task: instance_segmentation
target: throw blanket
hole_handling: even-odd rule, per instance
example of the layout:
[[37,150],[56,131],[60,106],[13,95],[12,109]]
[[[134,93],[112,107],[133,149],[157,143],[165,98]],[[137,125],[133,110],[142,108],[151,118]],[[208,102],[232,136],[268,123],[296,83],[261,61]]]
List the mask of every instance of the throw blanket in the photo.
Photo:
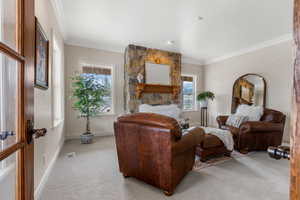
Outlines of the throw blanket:
[[230,151],[232,151],[234,147],[234,143],[233,138],[230,132],[230,131],[219,129],[218,128],[204,127],[200,126],[200,128],[202,128],[206,134],[211,134],[219,138],[224,144],[226,148]]

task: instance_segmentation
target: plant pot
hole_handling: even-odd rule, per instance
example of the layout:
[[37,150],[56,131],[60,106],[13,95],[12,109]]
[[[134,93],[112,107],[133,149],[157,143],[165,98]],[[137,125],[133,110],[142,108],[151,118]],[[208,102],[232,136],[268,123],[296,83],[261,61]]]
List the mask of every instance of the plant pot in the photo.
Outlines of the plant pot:
[[208,100],[206,99],[207,100],[203,100],[199,101],[199,104],[200,108],[207,108],[208,106]]
[[91,133],[85,133],[81,135],[80,134],[81,144],[91,144],[93,141],[93,137],[95,136]]

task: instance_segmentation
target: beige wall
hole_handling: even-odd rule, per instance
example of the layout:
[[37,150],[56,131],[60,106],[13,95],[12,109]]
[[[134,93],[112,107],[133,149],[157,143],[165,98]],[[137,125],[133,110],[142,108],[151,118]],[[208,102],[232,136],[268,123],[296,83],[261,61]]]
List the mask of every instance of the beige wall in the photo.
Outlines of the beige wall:
[[210,124],[216,125],[215,118],[220,114],[230,114],[231,103],[232,87],[235,80],[246,73],[256,73],[261,75],[266,79],[267,85],[267,92],[266,107],[274,109],[284,112],[287,116],[287,121],[285,130],[284,141],[289,141],[291,104],[292,92],[292,75],[293,53],[293,43],[291,41],[282,43],[246,54],[205,66],[205,89],[213,92],[217,95],[215,101],[211,102],[209,106]]
[[[78,138],[80,134],[84,132],[85,128],[85,123],[84,119],[78,119],[77,115],[78,113],[72,109],[72,100],[67,97],[71,96],[71,82],[70,77],[74,75],[77,72],[81,72],[81,68],[83,64],[106,65],[113,66],[114,70],[115,80],[113,88],[114,88],[115,110],[115,115],[101,115],[92,119],[91,123],[93,134],[100,136],[109,135],[113,135],[113,122],[117,116],[124,113],[123,107],[124,103],[123,91],[124,77],[124,55],[120,53],[116,53],[105,51],[69,45],[65,45],[66,72],[66,128],[67,138]],[[197,75],[199,80],[198,85],[199,85],[198,90],[203,89],[203,74],[202,67],[194,65],[187,64],[183,64],[182,68],[182,72],[186,74],[193,74]],[[192,118],[191,122],[197,120],[197,117],[200,116],[198,112],[189,112],[184,114],[185,116]]]
[[[52,84],[51,80],[52,76],[52,32],[56,35],[57,42],[63,54],[64,52],[64,47],[63,38],[59,31],[58,26],[51,3],[47,0],[35,0],[35,13],[38,19],[46,33],[47,36],[50,41],[50,54],[49,59],[50,63],[49,68],[49,90],[34,89],[34,97],[35,101],[34,108],[34,114],[35,128],[47,128],[48,132],[46,136],[35,141],[35,153],[34,157],[35,167],[34,176],[36,195],[39,193],[44,180],[47,173],[57,154],[64,141],[64,124],[63,120],[57,127],[53,127],[52,118],[53,114],[52,110],[53,102],[53,95]],[[64,66],[64,61],[62,61],[62,66]],[[64,73],[64,68],[62,68],[62,73]]]
[[66,133],[67,138],[78,138],[85,130],[85,120],[81,118],[78,118],[78,112],[72,109],[72,101],[69,97],[71,96],[71,81],[70,77],[74,76],[75,74],[82,71],[82,65],[86,64],[90,64],[98,66],[104,65],[112,66],[114,70],[113,71],[115,78],[113,85],[113,90],[114,107],[115,115],[101,115],[92,119],[91,122],[91,127],[94,134],[98,136],[111,135],[113,132],[113,122],[116,116],[117,116],[123,112],[123,81],[124,83],[123,67],[124,59],[123,54],[104,51],[80,47],[75,46],[65,45],[65,53],[66,75],[66,104]]

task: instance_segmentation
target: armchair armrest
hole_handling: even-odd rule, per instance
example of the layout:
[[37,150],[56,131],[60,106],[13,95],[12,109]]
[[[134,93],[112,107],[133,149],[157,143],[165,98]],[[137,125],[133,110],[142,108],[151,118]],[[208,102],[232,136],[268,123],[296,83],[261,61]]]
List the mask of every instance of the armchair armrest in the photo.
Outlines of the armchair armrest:
[[260,121],[247,121],[249,122],[244,122],[240,127],[240,129],[242,133],[257,132],[281,132],[283,129],[283,124],[279,123],[264,122]]
[[219,127],[220,129],[221,127],[221,126],[225,125],[227,120],[229,116],[218,116],[216,119],[218,123]]
[[180,140],[177,141],[172,144],[172,153],[175,155],[182,153],[192,148],[196,148],[194,147],[199,144],[203,141],[204,137],[204,130],[200,128],[196,127],[191,127],[193,128],[188,129],[186,134],[183,135]]

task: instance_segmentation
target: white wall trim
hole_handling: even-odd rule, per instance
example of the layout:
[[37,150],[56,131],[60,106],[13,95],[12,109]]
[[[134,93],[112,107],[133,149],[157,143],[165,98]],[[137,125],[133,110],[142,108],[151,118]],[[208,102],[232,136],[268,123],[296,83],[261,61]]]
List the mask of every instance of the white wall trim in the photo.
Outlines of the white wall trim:
[[204,62],[199,60],[189,57],[183,55],[182,58],[182,64],[190,64],[202,66],[206,63]]
[[[76,133],[71,134],[73,135],[68,134],[70,135],[66,135],[66,141],[69,140],[80,139],[80,135],[83,133],[79,133],[80,132]],[[115,134],[112,132],[102,132],[100,133],[93,133],[95,137],[103,137],[112,136]]]
[[36,188],[34,192],[34,198],[35,200],[39,200],[42,192],[53,168],[56,161],[62,148],[64,144],[65,139],[62,139],[62,141],[59,145],[59,146],[56,151],[53,157],[44,173],[39,184]]
[[50,0],[51,4],[52,4],[57,21],[57,22],[59,26],[59,28],[64,39],[68,38],[67,37],[66,26],[64,13],[63,8],[62,0]]
[[258,44],[251,47],[245,48],[238,51],[234,52],[212,59],[205,62],[205,65],[208,65],[222,61],[230,58],[246,54],[252,52],[268,47],[275,45],[280,43],[289,41],[293,39],[292,34],[286,34],[284,35],[283,35],[274,39],[263,42]]
[[[209,65],[215,63],[220,62],[224,60],[238,56],[239,56],[252,52],[268,47],[285,42],[289,41],[293,39],[292,33],[288,34],[286,34],[273,39],[262,42],[247,48],[241,49],[237,51],[226,54],[222,56],[218,57],[205,61],[200,61],[200,60],[182,55],[182,63],[187,64],[192,64],[202,66]],[[68,45],[81,47],[100,50],[115,53],[119,53],[123,54],[125,50],[125,48],[119,47],[103,48],[99,48],[97,44],[93,45],[84,44],[81,42],[77,42],[68,40],[64,42]],[[54,1],[58,1],[56,0],[51,0]]]
[[[71,46],[87,48],[92,49],[108,52],[124,54],[125,50],[126,47],[116,47],[100,48],[97,44],[91,45],[81,43],[83,42],[78,42],[66,40],[65,43],[66,44]],[[197,65],[201,66],[205,64],[205,62],[189,57],[182,55],[182,63],[185,64],[190,64]],[[166,49],[165,51],[167,51]]]

